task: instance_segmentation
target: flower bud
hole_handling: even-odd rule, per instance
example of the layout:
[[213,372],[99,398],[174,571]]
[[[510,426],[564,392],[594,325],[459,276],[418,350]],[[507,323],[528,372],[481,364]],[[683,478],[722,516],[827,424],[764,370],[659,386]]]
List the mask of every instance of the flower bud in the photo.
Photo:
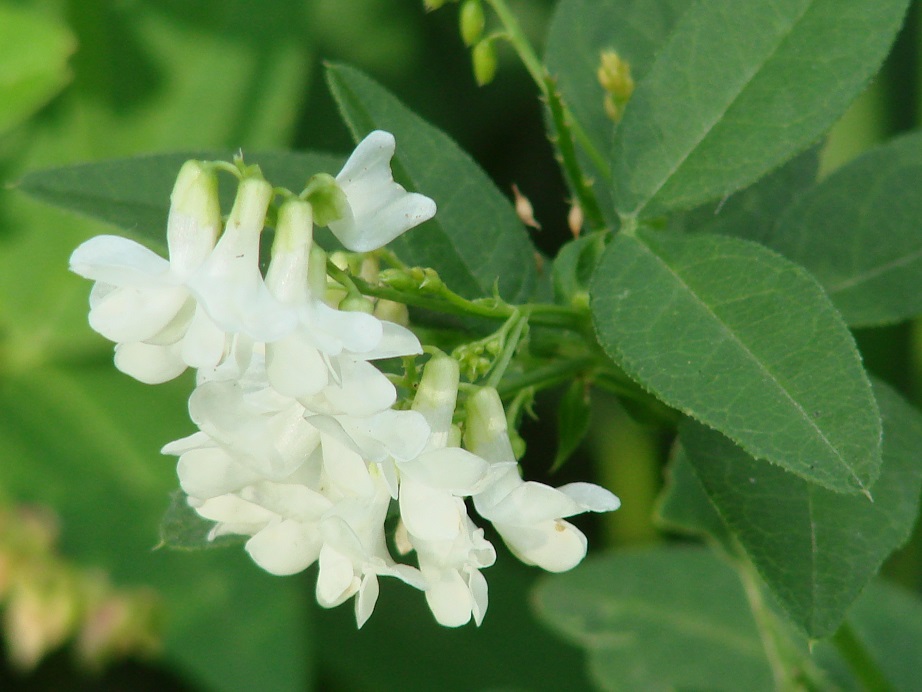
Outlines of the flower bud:
[[490,83],[494,79],[497,67],[497,60],[494,48],[490,39],[484,39],[475,45],[472,51],[472,61],[475,80],[479,86],[484,86]]
[[459,17],[461,37],[467,46],[473,46],[482,36],[485,24],[485,18],[483,9],[480,0],[465,0],[461,7]]
[[172,267],[181,274],[194,270],[214,246],[221,227],[221,216],[217,176],[213,168],[195,160],[189,160],[182,166],[175,182],[171,195],[170,218],[167,228],[167,239]]
[[442,7],[448,0],[424,0],[423,4],[426,11],[434,11]]
[[464,440],[466,448],[492,463],[513,461],[516,457],[509,439],[506,416],[502,402],[496,389],[484,387],[476,392],[468,398],[466,406],[466,423]]
[[607,93],[604,102],[606,112],[615,122],[619,121],[626,105],[634,90],[634,82],[631,75],[629,64],[625,61],[614,51],[608,50],[601,53],[601,63],[596,75],[600,84]]
[[409,311],[405,304],[385,299],[379,299],[375,305],[374,316],[382,320],[394,323],[405,327],[409,325]]
[[367,298],[361,295],[353,294],[348,296],[341,300],[338,306],[339,310],[347,312],[360,312],[368,314],[372,314],[374,310],[374,303]]
[[446,447],[456,403],[460,374],[458,362],[449,356],[435,356],[426,365],[411,409],[418,412],[424,416],[431,429],[430,446]]
[[310,178],[302,196],[312,205],[314,221],[318,226],[326,226],[333,222],[344,218],[348,212],[349,204],[346,195],[333,176],[325,173],[318,173]]

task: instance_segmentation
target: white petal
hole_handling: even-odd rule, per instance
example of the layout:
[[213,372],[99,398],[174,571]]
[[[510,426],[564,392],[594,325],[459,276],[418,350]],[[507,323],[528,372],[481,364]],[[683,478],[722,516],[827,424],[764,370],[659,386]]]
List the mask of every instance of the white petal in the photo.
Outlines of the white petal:
[[479,570],[471,569],[468,574],[468,585],[472,598],[472,614],[476,625],[479,627],[482,623],[488,607],[488,586],[486,580]]
[[361,353],[362,359],[367,360],[374,360],[411,355],[417,355],[422,353],[422,347],[416,335],[408,329],[400,325],[386,321],[380,321],[382,328],[382,336],[377,346]]
[[430,573],[424,569],[424,575],[427,579],[428,587],[425,594],[428,605],[439,624],[448,627],[461,627],[471,620],[472,600],[470,589],[464,580],[456,570],[447,570],[435,573]]
[[101,235],[90,239],[76,248],[70,258],[70,267],[72,271],[84,277],[116,286],[142,286],[161,282],[170,270],[169,262],[147,248],[134,241],[121,237],[109,235]]
[[96,301],[89,314],[89,321],[92,328],[110,340],[118,342],[144,341],[155,335],[169,325],[183,308],[189,296],[184,287],[162,286],[117,288]]
[[345,358],[338,359],[340,372],[340,383],[332,384],[321,393],[326,403],[326,409],[331,413],[362,417],[377,414],[390,408],[396,402],[396,389],[386,376],[369,363]]
[[182,454],[177,465],[177,472],[182,489],[189,495],[197,498],[208,499],[236,491],[260,479],[259,475],[254,473],[237,463],[223,450],[214,447],[190,450]]
[[414,536],[427,541],[452,540],[458,536],[464,526],[463,518],[466,514],[463,501],[445,492],[434,489],[406,478],[401,484],[399,491],[400,515],[413,541]]
[[552,572],[562,572],[575,567],[585,556],[587,548],[587,540],[584,534],[571,524],[563,520],[549,520],[530,526],[510,525],[498,523],[493,524],[512,552],[522,561]]
[[371,496],[375,490],[367,467],[361,456],[348,446],[344,444],[334,437],[328,435],[323,438],[323,465],[331,483],[341,492],[351,495]]
[[370,617],[374,609],[379,593],[379,585],[376,575],[372,574],[366,574],[363,578],[361,584],[355,603],[355,612],[358,629],[362,627]]
[[389,132],[373,131],[359,144],[336,179],[346,196],[351,212],[346,218],[329,224],[330,229],[347,248],[354,251],[365,252],[379,248],[405,231],[432,217],[435,213],[435,203],[425,196],[407,192],[393,180],[389,164],[395,150],[395,140]]
[[175,345],[171,346],[162,346],[146,344],[142,342],[116,344],[114,362],[117,369],[146,384],[159,384],[173,379],[178,376],[186,369],[186,365],[182,360]]
[[281,576],[294,574],[303,571],[316,560],[320,551],[319,533],[293,520],[286,520],[262,530],[247,542],[245,547],[253,560],[261,567],[272,574]]
[[170,265],[176,275],[185,278],[191,275],[206,259],[214,247],[219,230],[218,226],[199,226],[194,216],[171,209],[168,218],[167,233],[170,261]]
[[483,459],[465,450],[458,448],[446,448],[425,452],[415,459],[399,465],[401,473],[417,482],[432,488],[451,492],[457,495],[470,495],[488,472],[489,465]]
[[214,443],[208,435],[200,431],[198,431],[190,435],[176,440],[165,445],[161,450],[161,454],[170,455],[180,455],[190,450],[205,447],[214,448]]
[[581,511],[604,512],[617,510],[620,506],[619,498],[606,489],[594,484],[581,482],[563,485],[557,490],[566,495],[579,505]]
[[257,482],[239,492],[241,498],[265,508],[274,513],[285,518],[298,520],[306,526],[315,525],[317,530],[311,529],[319,534],[319,521],[323,514],[330,509],[332,503],[322,494],[302,485],[296,484],[265,482]]
[[323,607],[328,608],[334,607],[342,603],[359,590],[361,582],[355,574],[353,564],[351,560],[328,545],[324,543],[319,556],[319,570],[316,589],[317,602]]
[[208,316],[204,309],[198,306],[183,338],[182,353],[183,360],[191,367],[198,368],[213,368],[217,366],[224,356],[227,340],[227,336]]
[[329,307],[317,299],[310,304],[307,314],[308,326],[320,349],[329,355],[337,355],[343,350],[360,353],[373,349],[380,343],[383,335],[382,321],[367,313],[343,311]]
[[269,381],[280,394],[296,398],[312,396],[325,387],[330,379],[326,364],[317,349],[309,339],[303,337],[298,330],[282,339],[266,345],[266,370]]
[[233,494],[228,494],[208,499],[195,505],[196,512],[204,518],[214,521],[231,524],[261,525],[263,527],[270,522],[277,519],[277,515],[264,508],[244,500]]

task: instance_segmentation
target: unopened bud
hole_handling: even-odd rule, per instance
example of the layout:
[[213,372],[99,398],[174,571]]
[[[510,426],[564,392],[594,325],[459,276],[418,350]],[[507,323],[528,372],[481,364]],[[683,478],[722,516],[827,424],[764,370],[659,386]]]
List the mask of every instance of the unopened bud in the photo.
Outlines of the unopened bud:
[[505,412],[502,402],[496,390],[492,388],[482,388],[468,398],[466,406],[467,415],[464,440],[466,448],[491,463],[510,461],[516,459],[509,437]]
[[461,7],[459,17],[461,37],[467,46],[473,46],[482,36],[485,24],[485,15],[480,0],[465,0]]
[[217,176],[213,168],[199,161],[191,160],[185,163],[180,170],[171,193],[170,220],[167,227],[171,261],[177,271],[184,273],[194,269],[214,246],[221,227],[221,213],[219,200]]
[[460,375],[458,361],[446,356],[435,356],[426,365],[412,406],[413,410],[422,414],[429,425],[433,436],[430,440],[436,442],[436,446],[445,446],[447,443],[456,403]]
[[76,624],[77,612],[75,587],[68,579],[51,577],[43,583],[28,583],[12,591],[5,608],[3,629],[7,640],[8,653],[13,664],[21,670],[32,670],[46,654],[61,645],[69,635]]
[[514,206],[516,213],[521,221],[526,225],[537,230],[541,230],[541,225],[535,220],[533,207],[528,198],[523,195],[514,183],[512,189],[514,196]]
[[584,215],[581,206],[577,203],[573,203],[568,213],[567,220],[568,226],[574,238],[579,238],[584,222]]
[[339,304],[339,310],[347,312],[362,312],[368,314],[372,314],[374,310],[374,305],[372,301],[361,295],[353,294],[345,297]]
[[318,173],[311,177],[302,195],[305,200],[310,203],[313,209],[314,222],[319,226],[326,226],[331,222],[343,219],[349,212],[349,204],[345,193],[334,178],[330,175],[325,173]]
[[475,45],[472,50],[472,58],[473,70],[476,82],[480,86],[484,86],[490,83],[494,79],[497,68],[497,60],[494,48],[490,39],[484,39]]
[[415,267],[408,269],[392,269],[381,272],[379,278],[382,283],[398,290],[407,291],[416,291],[428,293],[438,293],[444,289],[444,283],[434,269]]
[[423,4],[426,11],[434,11],[442,7],[448,0],[424,0]]
[[397,324],[403,326],[409,325],[409,311],[405,304],[385,299],[379,299],[376,304],[373,315],[379,319]]
[[597,72],[598,81],[606,93],[604,104],[608,116],[614,120],[619,121],[626,105],[634,90],[634,82],[632,78],[629,64],[614,51],[602,51],[600,67]]

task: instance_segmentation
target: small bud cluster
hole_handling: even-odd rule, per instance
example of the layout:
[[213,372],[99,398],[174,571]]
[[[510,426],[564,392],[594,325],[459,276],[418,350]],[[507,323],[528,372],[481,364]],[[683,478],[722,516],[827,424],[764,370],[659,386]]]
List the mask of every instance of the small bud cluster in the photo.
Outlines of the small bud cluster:
[[[301,194],[284,196],[270,215],[275,190],[255,168],[241,168],[236,200],[222,229],[214,172],[218,164],[187,162],[175,184],[167,231],[170,259],[165,260],[129,240],[105,236],[89,240],[72,253],[72,270],[96,282],[91,295],[90,325],[115,342],[118,369],[146,383],[163,382],[191,367],[197,369],[196,386],[189,399],[189,413],[198,431],[166,445],[162,452],[178,456],[178,479],[190,506],[213,525],[207,538],[241,534],[250,557],[270,574],[289,575],[318,564],[316,598],[323,607],[333,607],[353,598],[359,627],[371,616],[378,594],[378,577],[391,576],[423,591],[438,622],[451,627],[482,619],[487,607],[487,586],[479,570],[492,564],[496,552],[467,514],[467,497],[523,561],[556,571],[572,568],[586,554],[586,537],[562,518],[582,512],[615,510],[619,500],[606,490],[584,483],[556,489],[521,480],[498,394],[487,388],[469,397],[463,431],[453,424],[459,385],[459,362],[444,356],[428,361],[411,408],[398,405],[396,387],[373,361],[422,354],[421,343],[406,327],[406,306],[370,303],[348,280],[329,292],[326,253],[313,243],[313,226],[323,221],[349,251],[373,251],[436,213],[434,201],[395,184],[389,167],[396,143],[389,133],[373,132],[360,144],[338,175],[316,174]],[[431,295],[446,288],[431,268],[384,272],[380,283]],[[384,524],[395,501],[401,517],[392,540],[399,553],[415,551],[417,566],[395,561],[390,551]],[[277,218],[271,259],[264,277],[260,271],[259,238],[269,217]],[[359,272],[378,273],[374,262],[359,261]],[[341,269],[352,261],[341,254],[332,263]],[[497,347],[487,342],[481,350],[492,353]]]
[[601,53],[600,65],[597,71],[597,79],[606,93],[604,100],[604,107],[607,115],[616,122],[620,121],[626,105],[634,91],[634,82],[631,74],[630,65],[614,51],[610,50]]
[[119,658],[151,655],[159,649],[159,609],[153,592],[147,589],[122,590],[114,588],[100,572],[79,570],[68,564],[55,553],[57,528],[52,515],[35,508],[17,508],[0,510],[0,601],[3,605],[3,633],[9,658],[14,667],[24,671],[33,670],[46,655],[73,639],[77,661],[90,670],[96,670]]

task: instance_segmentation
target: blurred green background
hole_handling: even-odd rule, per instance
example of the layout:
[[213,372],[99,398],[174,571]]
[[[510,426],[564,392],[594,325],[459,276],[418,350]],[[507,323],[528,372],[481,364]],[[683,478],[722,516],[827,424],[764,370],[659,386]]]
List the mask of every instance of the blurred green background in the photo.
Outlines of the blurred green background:
[[[237,550],[188,554],[153,551],[160,517],[176,484],[173,461],[157,453],[164,443],[193,431],[185,410],[189,378],[153,389],[126,379],[111,366],[111,346],[86,326],[87,283],[67,272],[67,258],[79,241],[110,229],[37,204],[11,188],[0,191],[0,504],[38,503],[50,507],[60,518],[60,554],[78,566],[104,568],[117,586],[150,585],[159,592],[164,614],[164,650],[154,661],[118,663],[102,675],[81,671],[65,648],[28,673],[0,664],[0,689],[191,690],[586,689],[579,652],[541,630],[528,610],[528,586],[537,574],[504,554],[487,574],[491,587],[490,613],[482,630],[444,631],[433,623],[420,594],[387,584],[372,622],[357,634],[350,605],[327,613],[313,605],[313,573],[283,580],[262,574]],[[352,63],[382,83],[414,110],[457,140],[509,195],[513,182],[531,200],[543,229],[534,233],[535,244],[550,257],[568,237],[566,191],[542,127],[542,109],[535,90],[510,50],[501,49],[498,78],[485,89],[475,87],[466,50],[458,36],[456,6],[427,14],[417,0],[0,0],[0,178],[10,188],[26,170],[144,153],[215,148],[350,150],[352,143],[322,80],[323,60]],[[663,540],[649,521],[668,439],[631,422],[615,401],[595,396],[591,435],[578,456],[552,482],[593,476],[630,502],[594,530],[599,544],[618,545]],[[919,125],[922,14],[917,3],[884,71],[837,126],[824,153],[825,173],[879,141]],[[918,403],[922,403],[922,325],[906,324],[858,334],[867,365]],[[544,479],[554,452],[552,399],[537,405],[546,425],[525,421],[528,476]],[[886,566],[890,577],[922,590],[922,537],[918,537]],[[539,47],[554,2],[528,0],[511,4]]]

